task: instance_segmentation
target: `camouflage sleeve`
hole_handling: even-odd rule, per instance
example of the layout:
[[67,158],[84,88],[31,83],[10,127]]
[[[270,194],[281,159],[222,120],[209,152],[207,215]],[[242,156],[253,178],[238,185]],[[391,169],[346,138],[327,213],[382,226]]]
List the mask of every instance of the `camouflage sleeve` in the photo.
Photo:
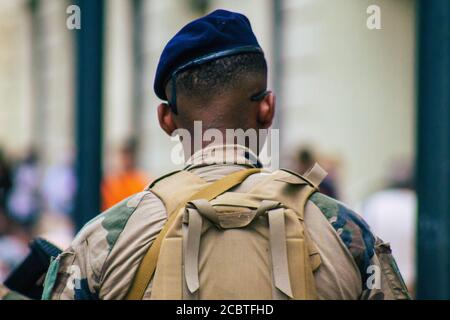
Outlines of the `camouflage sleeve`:
[[[76,255],[73,249],[69,249],[52,261],[46,275],[42,300],[48,300],[53,299],[57,300],[62,299],[94,299],[95,295],[91,290],[87,282],[87,277],[82,276],[87,273],[82,273],[80,267],[77,271],[77,262]],[[10,290],[2,284],[0,284],[0,300],[30,300],[29,298],[17,292]]]
[[42,299],[45,300],[89,300],[96,299],[96,287],[97,283],[93,273],[93,269],[90,263],[89,258],[86,254],[86,241],[74,241],[72,246],[59,255],[57,258],[53,259],[47,272],[44,284],[44,289]]
[[103,219],[103,214],[97,217],[84,226],[72,243],[71,246],[54,259],[53,258],[46,275],[42,300],[92,300],[98,298],[97,294],[99,285],[99,275],[106,253],[101,252],[104,247],[101,242],[104,238],[102,232],[101,222]]
[[[43,295],[43,299],[71,299],[80,300],[117,299],[122,297],[115,291],[126,291],[127,281],[123,282],[124,274],[131,278],[133,273],[129,272],[131,263],[137,263],[136,259],[130,259],[130,255],[137,252],[145,251],[145,247],[139,246],[140,250],[134,250],[133,240],[144,231],[148,231],[148,222],[155,224],[148,216],[145,221],[138,218],[135,224],[145,229],[133,228],[130,236],[121,242],[119,238],[124,238],[123,231],[129,224],[130,219],[144,198],[151,194],[147,192],[141,192],[124,200],[98,216],[86,224],[76,237],[69,248],[52,261],[46,276]],[[143,206],[142,212],[152,214],[152,207]],[[117,241],[123,244],[119,249],[116,245]],[[119,257],[113,254],[119,250]]]
[[27,297],[16,292],[10,290],[2,284],[0,284],[0,300],[30,300]]
[[361,298],[365,300],[407,300],[411,299],[408,290],[392,254],[389,243],[383,242],[381,239],[377,238],[375,245],[375,253],[371,260],[371,263],[368,269],[369,277],[367,278]]
[[396,264],[394,257],[392,256],[389,244],[383,242],[373,234],[369,227],[362,217],[348,208],[343,204],[335,200],[320,193],[316,193],[311,196],[310,200],[318,207],[333,227],[351,254],[360,272],[362,284],[362,288],[361,299],[410,299],[408,291]]

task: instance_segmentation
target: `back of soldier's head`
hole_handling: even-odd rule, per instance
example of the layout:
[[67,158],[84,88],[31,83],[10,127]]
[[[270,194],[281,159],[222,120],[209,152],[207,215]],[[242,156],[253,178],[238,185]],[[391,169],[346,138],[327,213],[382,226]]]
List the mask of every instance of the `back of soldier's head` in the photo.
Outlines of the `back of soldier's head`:
[[275,99],[273,94],[267,90],[267,65],[263,51],[254,34],[249,21],[244,15],[224,10],[217,10],[187,24],[169,41],[162,52],[155,76],[154,89],[157,96],[165,101],[158,106],[158,118],[161,128],[170,136],[179,129],[187,129],[192,135],[196,121],[201,121],[202,130],[217,129],[223,133],[228,129],[266,129],[271,125],[274,114]]
[[[267,86],[267,65],[264,55],[259,53],[246,53],[230,56],[215,60],[185,71],[176,77],[177,102],[178,118],[181,125],[188,129],[196,121],[202,121],[205,128],[241,128],[246,129],[253,126],[249,118],[255,106],[260,101],[252,101],[251,97],[264,91]],[[166,86],[166,93],[170,102],[172,82],[170,80]]]

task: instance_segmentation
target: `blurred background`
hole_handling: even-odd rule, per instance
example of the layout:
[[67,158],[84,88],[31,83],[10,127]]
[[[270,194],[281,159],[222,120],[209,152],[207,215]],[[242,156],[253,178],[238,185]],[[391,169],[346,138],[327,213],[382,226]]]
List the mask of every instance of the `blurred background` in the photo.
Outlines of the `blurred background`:
[[[419,1],[409,0],[164,0],[0,0],[0,282],[27,253],[27,243],[33,236],[42,235],[63,247],[68,245],[76,231],[91,218],[127,196],[143,189],[151,180],[168,171],[178,169],[170,160],[170,152],[174,144],[159,128],[156,116],[157,97],[153,93],[153,79],[160,53],[169,39],[186,23],[217,8],[238,11],[248,16],[269,63],[270,87],[277,94],[278,114],[274,126],[281,131],[281,165],[302,173],[318,161],[330,174],[321,190],[357,209],[381,238],[391,243],[394,255],[410,289],[419,298],[450,299],[450,142],[450,44],[450,0]],[[71,4],[81,7],[81,30],[70,30],[65,23],[72,14]],[[375,14],[369,7],[374,5],[379,9],[380,29],[371,29],[366,22]]]

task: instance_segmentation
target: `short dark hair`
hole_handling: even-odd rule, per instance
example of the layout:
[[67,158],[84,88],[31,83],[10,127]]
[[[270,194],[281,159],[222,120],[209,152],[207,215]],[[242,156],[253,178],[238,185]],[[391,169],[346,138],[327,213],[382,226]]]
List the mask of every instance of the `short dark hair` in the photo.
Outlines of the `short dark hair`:
[[[205,100],[209,100],[222,93],[241,87],[244,81],[250,77],[255,77],[260,76],[267,77],[267,64],[264,55],[260,53],[243,53],[222,58],[211,61],[194,68],[184,71],[177,75],[176,80],[176,85],[177,95],[186,95],[187,97]],[[249,94],[254,94],[254,92],[249,92]],[[169,86],[171,85],[169,80]]]

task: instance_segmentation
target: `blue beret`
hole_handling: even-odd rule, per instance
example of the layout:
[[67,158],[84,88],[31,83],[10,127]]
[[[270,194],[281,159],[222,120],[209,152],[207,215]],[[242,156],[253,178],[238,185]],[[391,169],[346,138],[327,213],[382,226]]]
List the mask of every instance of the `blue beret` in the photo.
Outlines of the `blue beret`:
[[216,10],[210,14],[193,21],[182,28],[166,45],[161,55],[157,69],[154,82],[154,90],[157,96],[163,100],[167,100],[165,90],[165,86],[170,77],[177,73],[200,64],[223,57],[241,53],[257,52],[261,53],[263,52],[252,30],[249,20],[244,15],[237,13],[224,10]]

